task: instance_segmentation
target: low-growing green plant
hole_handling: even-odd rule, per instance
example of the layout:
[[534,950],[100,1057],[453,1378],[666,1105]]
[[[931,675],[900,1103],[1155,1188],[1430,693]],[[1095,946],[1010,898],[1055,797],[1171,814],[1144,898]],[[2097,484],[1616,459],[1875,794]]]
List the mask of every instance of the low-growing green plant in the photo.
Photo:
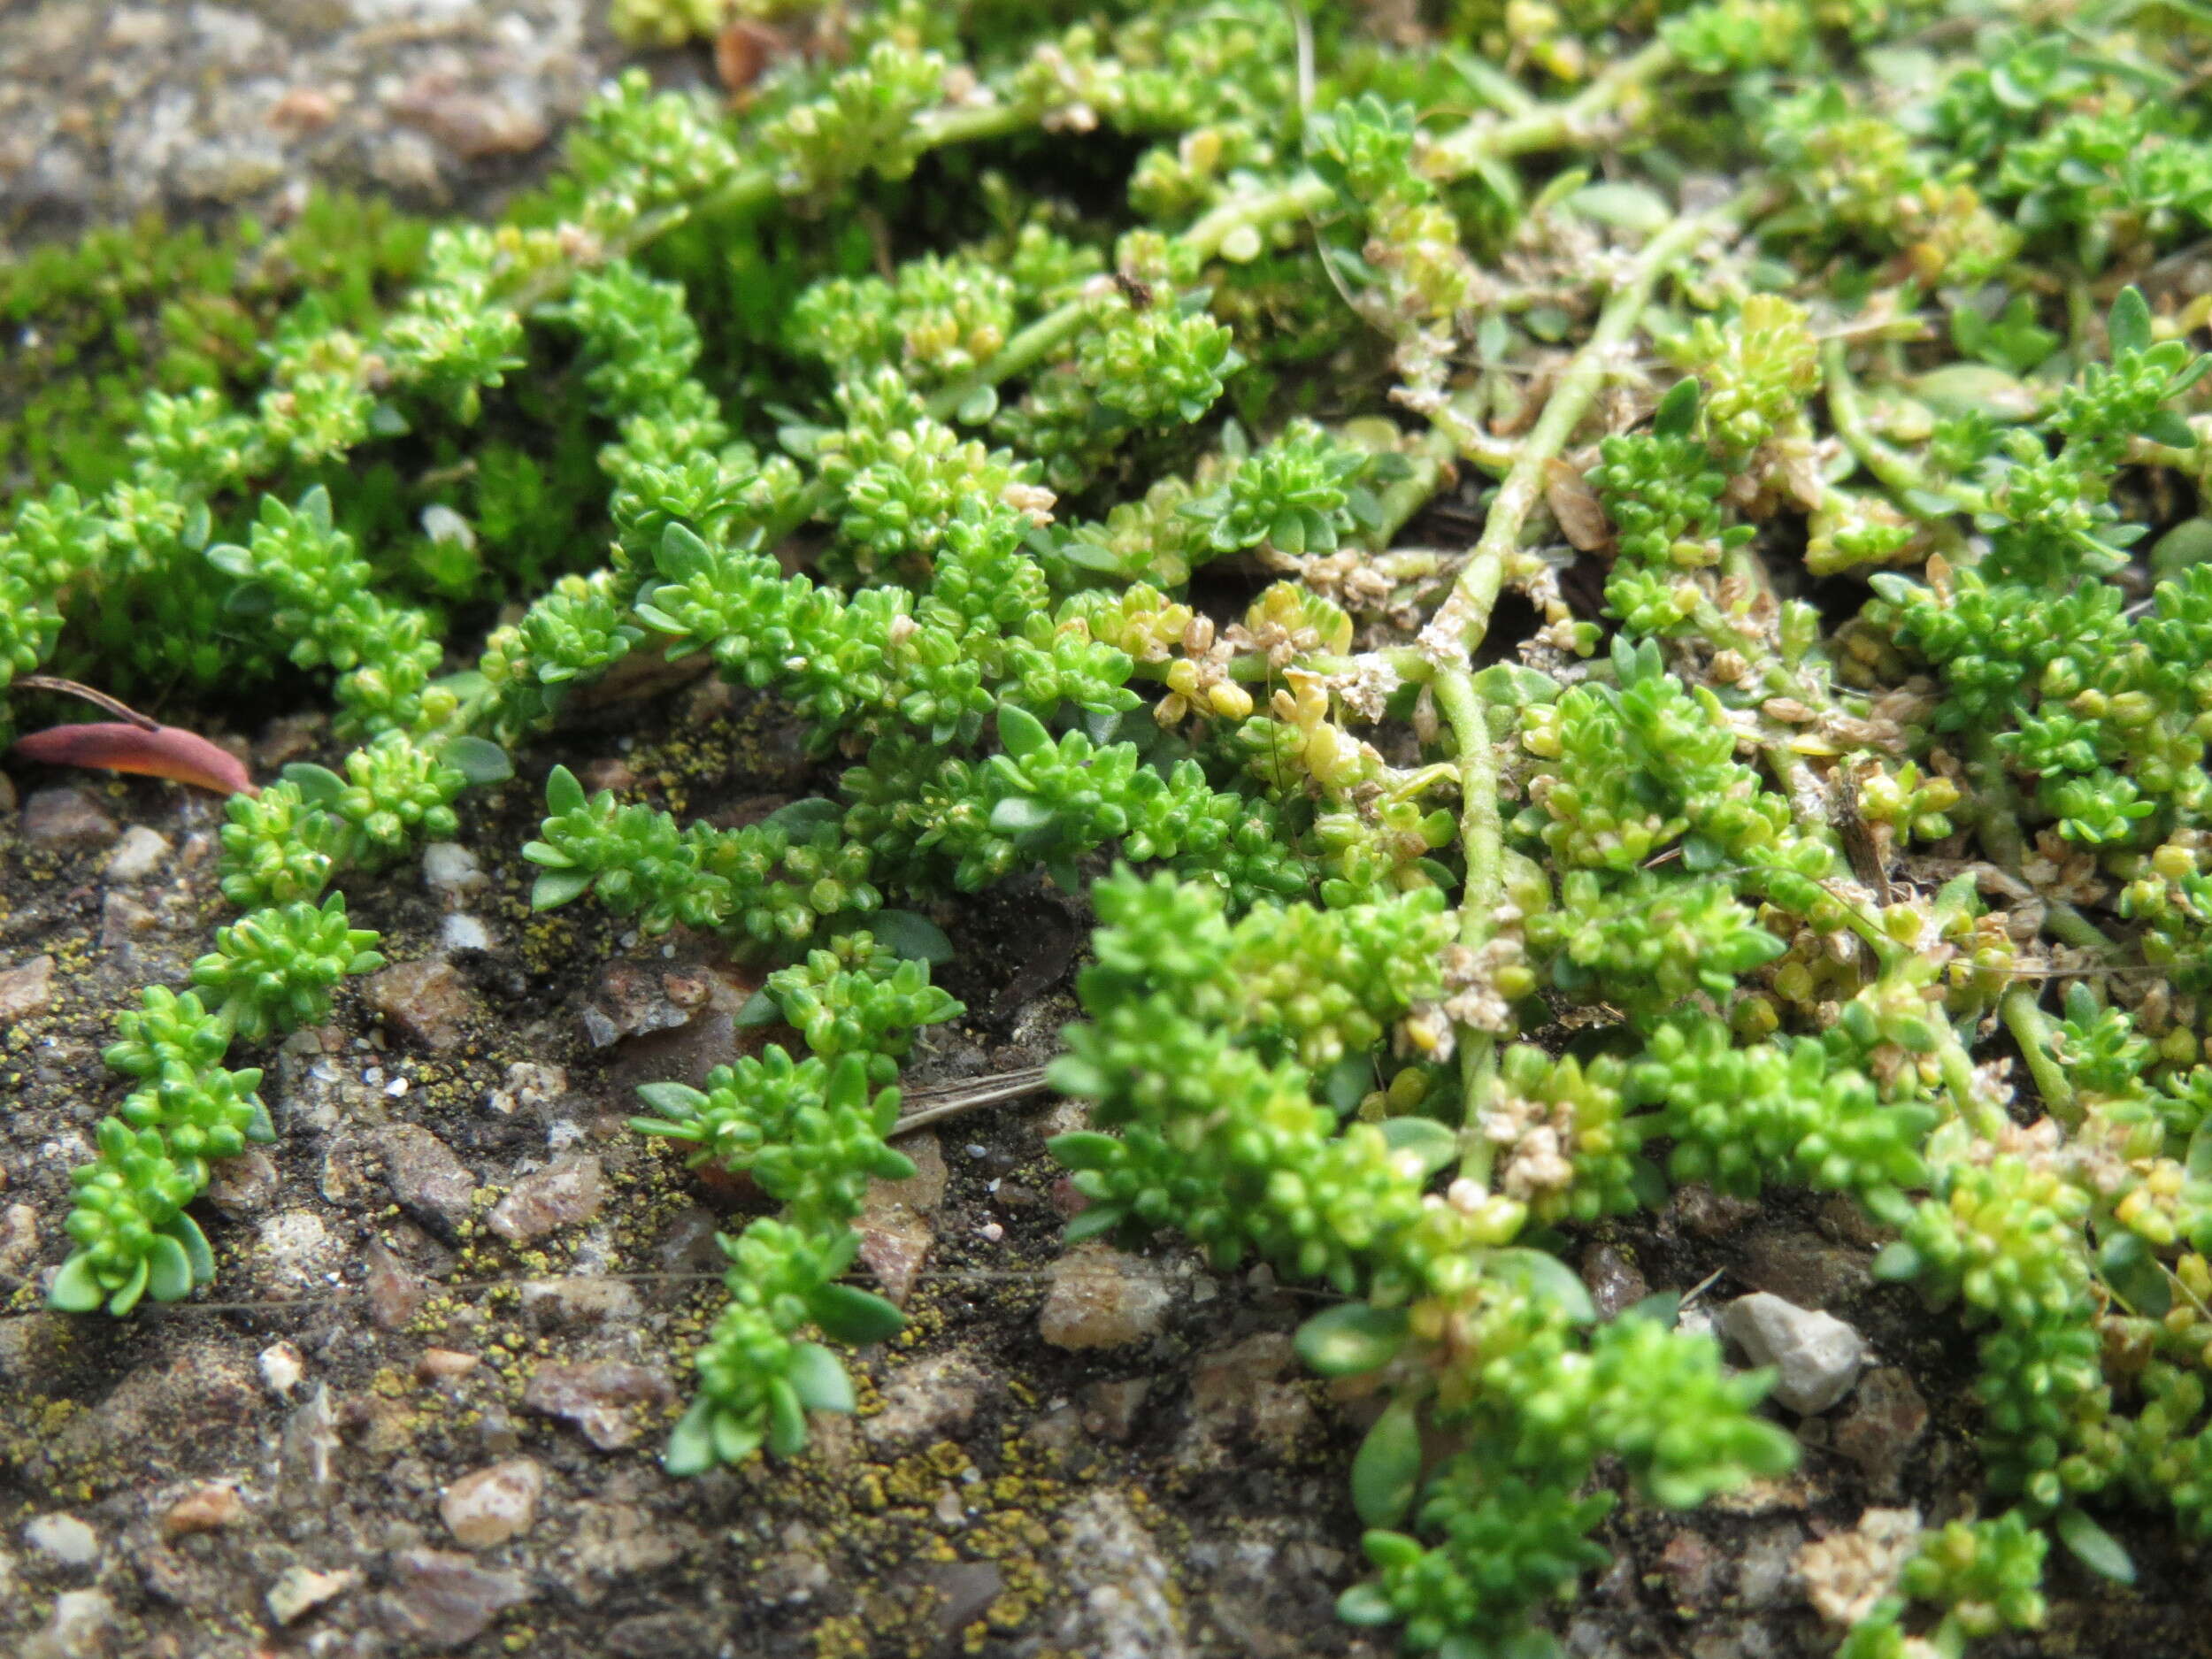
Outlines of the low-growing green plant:
[[[1086,1202],[1071,1239],[1180,1233],[1223,1267],[1254,1256],[1342,1298],[1299,1333],[1306,1362],[1384,1399],[1349,1471],[1371,1574],[1342,1590],[1342,1617],[1455,1657],[1552,1653],[1545,1611],[1605,1554],[1592,1535],[1619,1494],[1681,1508],[1789,1466],[1795,1443],[1665,1298],[1604,1319],[1562,1256],[1577,1226],[1663,1204],[1681,1182],[1845,1194],[1893,1237],[1876,1263],[1975,1333],[1981,1455],[2000,1512],[1932,1532],[1847,1640],[1869,1659],[2039,1624],[2047,1540],[2115,1576],[2129,1559],[2092,1512],[2126,1498],[2212,1527],[2204,1371],[2212,1353],[2212,1075],[2203,1042],[2212,642],[2200,300],[2160,261],[2212,219],[2203,115],[2182,96],[2205,27],[2187,8],[2062,7],[2083,54],[2036,18],[1969,6],[1972,42],[1921,5],[1459,6],[1427,50],[1265,0],[1160,1],[1080,22],[898,4],[839,13],[840,50],[778,59],[731,116],[628,77],[581,124],[566,173],[509,225],[440,229],[413,290],[375,322],[303,309],[274,332],[259,400],[150,392],[120,480],[24,501],[0,541],[0,685],[49,661],[65,623],[123,585],[190,571],[253,649],[326,678],[351,754],[230,801],[221,886],[241,908],[181,996],[149,989],[108,1060],[139,1084],[97,1133],[51,1298],[78,1310],[188,1294],[211,1257],[185,1206],[268,1119],[228,1050],[324,1015],[339,979],[380,959],[330,884],[457,831],[457,798],[557,720],[565,694],[632,655],[699,656],[804,726],[825,790],[742,829],[690,823],[549,770],[534,902],[595,901],[649,934],[683,924],[770,969],[752,1018],[799,1034],[692,1087],[648,1084],[637,1129],[753,1181],[780,1208],[726,1240],[728,1294],[665,1460],[685,1472],[803,1446],[809,1411],[854,1406],[835,1348],[891,1334],[899,1310],[843,1280],[866,1184],[910,1169],[888,1141],[913,1033],[958,1010],[928,975],[948,941],[906,906],[1041,872],[1097,918],[1056,1082],[1092,1120],[1052,1145]],[[373,459],[503,421],[572,373],[583,404],[543,457],[488,449],[503,512],[580,496],[577,418],[595,435],[605,534],[455,673],[445,618],[386,576]],[[677,40],[713,19],[638,4],[625,27]],[[1509,590],[1526,603],[1526,637],[1493,637]]]

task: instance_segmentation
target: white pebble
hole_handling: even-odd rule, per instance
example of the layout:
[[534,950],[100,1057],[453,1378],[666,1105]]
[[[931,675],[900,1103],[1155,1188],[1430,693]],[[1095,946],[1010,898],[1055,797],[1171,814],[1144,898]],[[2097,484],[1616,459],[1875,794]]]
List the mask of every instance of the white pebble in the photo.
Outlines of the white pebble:
[[140,881],[153,874],[172,850],[171,843],[158,833],[144,826],[135,826],[126,831],[104,864],[104,873],[111,881],[126,883]]
[[303,1377],[303,1357],[297,1347],[288,1341],[280,1341],[262,1351],[258,1357],[258,1367],[265,1386],[277,1395],[288,1398]]
[[493,942],[489,931],[479,918],[463,912],[453,912],[445,917],[441,930],[441,944],[446,951],[490,950]]
[[65,1566],[86,1566],[97,1560],[100,1548],[98,1537],[94,1529],[78,1517],[63,1512],[52,1512],[36,1517],[24,1525],[23,1534],[27,1543],[52,1560]]

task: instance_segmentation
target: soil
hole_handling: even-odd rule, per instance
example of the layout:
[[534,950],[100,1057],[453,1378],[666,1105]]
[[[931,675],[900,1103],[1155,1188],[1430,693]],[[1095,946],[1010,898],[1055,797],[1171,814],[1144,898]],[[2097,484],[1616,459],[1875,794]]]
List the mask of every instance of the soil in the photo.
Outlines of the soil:
[[[700,937],[641,938],[586,902],[535,917],[522,858],[553,763],[677,812],[738,822],[827,786],[775,704],[698,680],[639,700],[588,703],[518,762],[516,781],[466,798],[457,849],[344,882],[351,910],[398,968],[342,993],[331,1022],[256,1055],[280,1141],[226,1169],[200,1211],[219,1257],[212,1291],[120,1321],[44,1312],[43,1282],[67,1251],[68,1172],[122,1091],[99,1061],[115,1013],[146,983],[180,985],[227,911],[214,887],[216,802],[171,784],[17,767],[0,787],[0,1651],[40,1659],[531,1654],[545,1659],[768,1655],[1379,1655],[1389,1647],[1333,1620],[1333,1600],[1362,1570],[1344,1473],[1368,1409],[1302,1373],[1287,1337],[1324,1299],[1253,1269],[1217,1273],[1170,1244],[1133,1257],[1058,1245],[1067,1194],[1042,1145],[1077,1110],[1041,1095],[963,1117],[905,1141],[923,1174],[871,1204],[871,1258],[885,1285],[914,1266],[905,1334],[857,1357],[858,1415],[820,1421],[803,1456],[679,1481],[655,1457],[719,1295],[713,1232],[759,1206],[625,1127],[638,1082],[701,1075],[774,1033],[733,1021],[758,979]],[[41,235],[155,204],[180,213],[282,204],[319,176],[482,211],[533,168],[615,54],[585,1],[136,7],[56,1],[0,8],[0,225]],[[1836,1313],[1871,1345],[1870,1368],[1839,1405],[1801,1424],[1801,1471],[1684,1517],[1624,1504],[1603,1532],[1617,1562],[1555,1620],[1570,1654],[1773,1659],[1831,1653],[1837,1635],[1809,1605],[1799,1552],[1877,1506],[1910,1505],[1939,1522],[1978,1503],[1966,1338],[1867,1272],[1878,1241],[1833,1209],[1794,1195],[1741,1207],[1690,1190],[1660,1217],[1577,1237],[1570,1252],[1607,1307],[1701,1286],[1691,1316],[1755,1289]],[[1037,1064],[1066,1019],[1080,901],[1037,885],[938,909],[957,952],[943,979],[972,1011],[925,1036],[906,1074],[915,1094]],[[2119,1524],[2141,1573],[2127,1591],[2054,1558],[2050,1629],[1979,1653],[2166,1655],[2204,1652],[2194,1563],[2157,1531]],[[233,733],[259,773],[340,751],[309,715]]]

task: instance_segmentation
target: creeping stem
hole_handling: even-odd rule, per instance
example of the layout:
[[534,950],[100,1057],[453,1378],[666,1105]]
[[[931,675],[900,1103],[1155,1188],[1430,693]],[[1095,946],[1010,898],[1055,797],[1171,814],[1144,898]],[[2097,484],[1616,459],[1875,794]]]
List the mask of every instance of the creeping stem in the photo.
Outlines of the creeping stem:
[[1646,243],[1625,279],[1605,303],[1587,342],[1575,353],[1517,452],[1493,502],[1481,537],[1447,599],[1420,635],[1420,648],[1440,664],[1465,664],[1484,634],[1501,587],[1507,557],[1515,550],[1527,518],[1540,496],[1548,462],[1557,457],[1589,409],[1635,332],[1663,275],[1704,238],[1734,226],[1764,191],[1756,188],[1703,213],[1679,218]]
[[[1448,667],[1436,671],[1430,681],[1431,691],[1456,739],[1462,798],[1460,831],[1467,872],[1460,911],[1460,941],[1471,949],[1486,939],[1502,889],[1504,849],[1497,794],[1497,764],[1482,700],[1465,668]],[[1491,1144],[1479,1131],[1479,1118],[1493,1092],[1496,1072],[1495,1038],[1491,1033],[1468,1028],[1458,1033],[1464,1123],[1461,1170],[1464,1177],[1487,1185],[1492,1158]]]

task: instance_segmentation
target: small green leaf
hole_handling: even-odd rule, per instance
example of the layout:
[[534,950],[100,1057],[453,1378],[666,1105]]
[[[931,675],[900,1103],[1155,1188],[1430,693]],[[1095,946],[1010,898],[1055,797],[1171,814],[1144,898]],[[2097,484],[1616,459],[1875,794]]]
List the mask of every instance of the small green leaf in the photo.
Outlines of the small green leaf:
[[665,527],[654,561],[660,572],[672,582],[682,583],[694,575],[707,572],[713,564],[712,551],[696,534],[682,522],[672,520]]
[[1566,1263],[1545,1251],[1523,1248],[1508,1248],[1491,1251],[1486,1260],[1491,1270],[1517,1282],[1533,1296],[1559,1307],[1574,1324],[1588,1324],[1596,1320],[1596,1309],[1585,1283]]
[[1408,1337],[1408,1320],[1403,1310],[1376,1308],[1365,1302],[1351,1302],[1326,1310],[1304,1322],[1297,1333],[1294,1342],[1302,1360],[1316,1372],[1329,1377],[1356,1376],[1379,1368],[1394,1358]]
[[2186,449],[2194,447],[2197,441],[2195,432],[2180,414],[2173,410],[2162,408],[2152,412],[2139,429],[2142,435],[2154,442],[2175,449]]
[[872,913],[866,926],[879,944],[902,958],[938,964],[952,961],[955,954],[953,943],[941,928],[917,912],[902,910],[883,910]]
[[1655,434],[1663,437],[1686,437],[1694,428],[1699,403],[1700,387],[1694,377],[1680,380],[1662,397],[1654,412],[1652,428]]
[[549,814],[562,817],[582,808],[587,804],[587,795],[580,783],[566,766],[557,764],[549,774],[546,787],[546,797]]
[[335,802],[346,787],[345,780],[337,773],[327,768],[311,763],[291,763],[282,769],[281,779],[297,788],[304,803],[315,806],[326,806]]
[[2116,359],[2125,352],[2149,350],[2152,342],[2152,314],[2140,290],[2131,284],[2123,288],[2114,302],[2108,316],[2108,328],[2112,353]]
[[688,1408],[672,1432],[662,1456],[663,1466],[671,1475],[687,1476],[706,1472],[716,1465],[715,1443],[711,1423],[714,1407],[710,1400],[702,1395]]
[[679,1082],[663,1081],[638,1086],[635,1092],[649,1106],[663,1116],[680,1122],[694,1116],[709,1103],[709,1097],[701,1091]]
[[1122,1143],[1117,1137],[1095,1132],[1079,1131],[1064,1133],[1051,1138],[1045,1143],[1048,1153],[1064,1166],[1072,1170],[1099,1170],[1111,1167],[1122,1156]]
[[820,1286],[807,1299],[808,1314],[825,1333],[847,1345],[856,1346],[884,1340],[897,1333],[904,1325],[903,1315],[895,1304],[879,1296],[848,1285],[832,1284]]
[[1574,213],[1609,227],[1649,234],[1663,227],[1675,218],[1674,210],[1658,193],[1643,186],[1627,183],[1597,183],[1578,189],[1566,198],[1564,205]]
[[191,1264],[182,1246],[173,1236],[157,1235],[148,1256],[148,1291],[156,1302],[176,1302],[189,1294],[194,1284]]
[[1064,1230],[1063,1238],[1064,1244],[1074,1245],[1112,1233],[1125,1222],[1127,1213],[1123,1205],[1097,1203],[1089,1206],[1071,1218]]
[[1342,1115],[1356,1108],[1373,1083],[1373,1064],[1367,1053],[1356,1051],[1345,1054],[1318,1079],[1318,1094],[1334,1110]]
[[1651,1294],[1622,1310],[1617,1317],[1619,1320],[1643,1319],[1655,1323],[1666,1329],[1672,1329],[1678,1318],[1683,1296],[1678,1291],[1663,1291]]
[[204,1233],[195,1219],[188,1213],[180,1212],[163,1230],[183,1248],[190,1265],[195,1284],[204,1284],[211,1280],[214,1273],[214,1262],[211,1248]]
[[784,1017],[781,1006],[772,993],[764,987],[752,994],[735,1017],[734,1024],[741,1027],[755,1027],[775,1024]]
[[111,1315],[119,1317],[126,1316],[134,1309],[147,1288],[150,1278],[149,1260],[142,1256],[137,1262],[134,1271],[121,1287],[116,1290],[108,1301],[107,1310]]
[[64,1262],[48,1292],[48,1306],[53,1310],[78,1313],[89,1313],[98,1309],[107,1293],[96,1276],[89,1254],[79,1249]]
[[204,557],[214,568],[241,580],[251,579],[255,572],[255,565],[250,550],[243,546],[227,543],[207,548]]
[[805,1447],[807,1433],[804,1409],[792,1383],[785,1378],[773,1378],[767,1383],[768,1425],[767,1444],[775,1455],[785,1458],[795,1455]]
[[1052,741],[1045,726],[1031,713],[1010,703],[1002,703],[997,716],[997,731],[1001,745],[1007,754],[1019,760],[1052,750]]
[[742,1463],[758,1450],[764,1438],[764,1428],[749,1424],[732,1411],[718,1408],[710,1414],[710,1422],[714,1457],[724,1464],[735,1465]]
[[592,872],[580,870],[553,870],[543,872],[534,882],[532,892],[533,910],[541,911],[556,908],[578,897],[589,888],[594,879]]
[[850,1379],[841,1360],[831,1349],[818,1343],[807,1342],[797,1345],[788,1377],[799,1400],[809,1409],[849,1414],[856,1409],[856,1398]]
[[472,785],[483,786],[505,781],[514,775],[511,759],[502,747],[481,737],[462,734],[449,738],[442,747],[442,757],[445,763],[461,771]]
[[988,423],[999,409],[999,397],[995,386],[987,383],[979,386],[965,394],[957,406],[955,418],[961,425],[979,426]]
[[2121,1584],[2133,1584],[2137,1573],[2128,1549],[2081,1509],[2070,1506],[2059,1511],[2054,1525],[2062,1541],[2089,1570]]
[[1377,1627],[1394,1622],[1398,1617],[1397,1610],[1379,1583],[1370,1580],[1354,1584],[1340,1594],[1336,1604],[1336,1617],[1345,1624],[1358,1627]]
[[1870,1268],[1875,1278],[1891,1281],[1905,1281],[1916,1278],[1923,1269],[1923,1260],[1918,1251],[1901,1239],[1888,1244],[1878,1253]]
[[817,796],[789,802],[761,820],[761,827],[781,831],[795,840],[805,839],[824,825],[835,826],[842,822],[844,809],[833,800]]
[[1418,1485],[1422,1459],[1422,1447],[1416,1403],[1410,1397],[1400,1397],[1386,1409],[1363,1439],[1352,1464],[1350,1487],[1356,1509],[1362,1521],[1371,1527],[1387,1528],[1397,1525],[1410,1509]]
[[1443,1169],[1460,1155],[1460,1141],[1457,1133],[1432,1118],[1409,1116],[1387,1120],[1380,1126],[1386,1143],[1394,1153],[1411,1153],[1418,1156],[1424,1179]]
[[1012,795],[1001,800],[993,809],[988,820],[989,827],[997,833],[1016,839],[1038,833],[1050,827],[1056,819],[1051,806],[1025,795]]

